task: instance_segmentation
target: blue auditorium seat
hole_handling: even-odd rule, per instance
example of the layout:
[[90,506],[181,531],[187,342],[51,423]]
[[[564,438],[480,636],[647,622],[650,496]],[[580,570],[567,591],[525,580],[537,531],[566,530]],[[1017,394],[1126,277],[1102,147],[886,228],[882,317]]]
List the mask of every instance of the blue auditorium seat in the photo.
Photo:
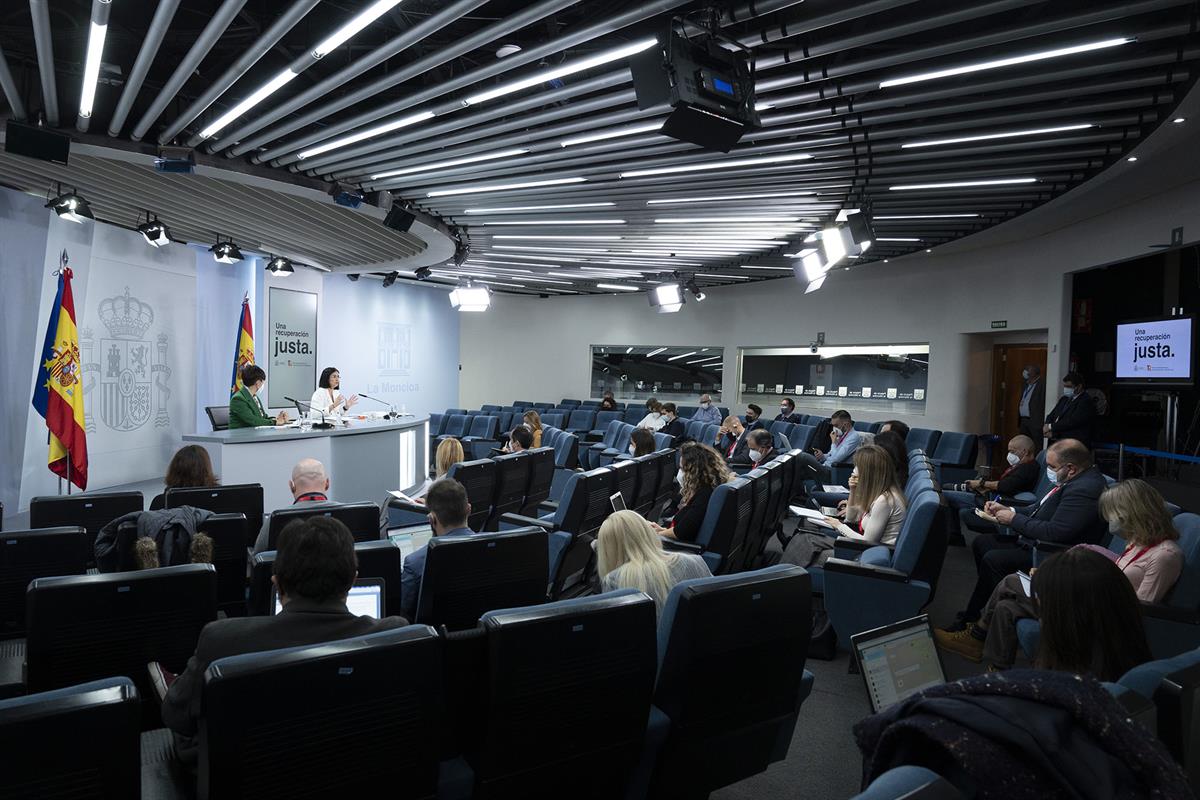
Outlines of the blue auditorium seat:
[[524,516],[535,515],[541,503],[549,499],[556,471],[554,449],[548,446],[544,446],[526,451],[526,456],[529,461],[529,481],[519,513]]
[[436,438],[439,442],[447,438],[453,438],[460,439],[467,434],[470,423],[470,417],[464,413],[457,413],[448,416],[443,427],[443,432]]
[[564,398],[557,404],[561,407],[578,407],[581,405],[581,401],[577,399]]
[[571,412],[565,428],[568,432],[581,436],[588,434],[594,429],[597,415],[597,412],[587,409],[581,409]]
[[975,462],[978,440],[976,435],[957,432],[943,432],[936,447],[929,456],[935,467],[936,474],[935,478],[939,483],[956,482],[973,478],[975,474]]
[[[37,578],[50,576],[85,575],[94,556],[89,537],[85,529],[79,525],[31,530],[14,530],[4,532],[0,545],[0,637],[5,638],[23,635],[26,623],[26,591],[30,582]],[[9,676],[2,676],[0,683],[7,683]],[[19,682],[19,663],[16,676],[11,676]]]
[[863,432],[872,434],[877,433],[881,423],[877,422],[860,421],[854,421],[853,424],[854,429]]
[[687,421],[685,428],[686,434],[689,440],[704,442],[703,436],[705,427],[705,423],[701,421],[693,421]]
[[924,767],[912,765],[902,765],[891,769],[881,774],[862,792],[854,796],[853,800],[966,800],[966,796],[949,782],[936,773]]
[[499,446],[499,416],[474,416],[467,433],[460,439],[469,458],[483,458],[487,456],[492,448]]
[[740,477],[720,486],[713,491],[705,511],[705,515],[694,541],[689,543],[663,539],[667,549],[698,553],[704,558],[712,574],[721,574],[733,571],[732,567],[742,563],[753,506],[753,488],[750,479]]
[[634,406],[627,409],[624,413],[623,420],[630,425],[637,425],[646,416],[647,412],[644,406]]
[[674,437],[669,434],[658,432],[654,432],[655,445],[658,450],[667,449],[674,447]]
[[813,445],[813,438],[815,431],[815,427],[807,424],[795,424],[792,429],[792,433],[788,436],[791,447],[806,451]]
[[919,449],[928,454],[934,452],[941,436],[941,431],[929,429],[915,428],[911,428],[906,438],[906,446],[909,448],[910,452],[914,449]]
[[[581,448],[579,455],[581,464],[584,468],[590,469],[601,465],[594,460],[600,453],[615,447],[618,436],[624,424],[618,419],[611,419],[606,425],[600,441],[591,443],[590,446]],[[603,412],[607,414],[616,412]]]
[[682,581],[673,588],[664,606],[658,630],[658,675],[644,753],[630,797],[706,797],[713,791],[761,772],[786,757],[802,704],[812,691],[814,676],[804,668],[811,629],[811,585],[805,570],[791,565],[779,565],[752,572]]
[[790,440],[794,425],[785,421],[774,421],[769,424],[768,430],[774,435],[780,435]]
[[498,405],[490,405],[486,404],[480,406],[480,411],[490,413],[496,413],[501,411],[502,407]]
[[536,407],[532,401],[519,400],[515,400],[511,405],[515,408],[527,409],[532,407]]
[[592,451],[590,464],[592,468],[609,465],[618,458],[624,458],[630,455],[628,450],[635,427],[626,423],[619,423],[614,442],[611,447],[602,449],[598,452]]
[[468,410],[464,408],[449,408],[444,412],[446,416],[459,415],[467,415]]
[[494,493],[490,506],[490,513],[483,530],[494,531],[499,529],[499,517],[506,513],[519,513],[523,507],[531,476],[530,471],[533,460],[530,455],[530,450],[498,456],[492,459],[495,465]]
[[552,427],[560,429],[565,429],[564,421],[566,418],[565,414],[553,411],[545,411],[540,414],[543,427]]
[[591,440],[599,440],[604,438],[612,422],[621,420],[623,413],[619,411],[599,411],[596,415],[592,430],[587,433],[587,438]]

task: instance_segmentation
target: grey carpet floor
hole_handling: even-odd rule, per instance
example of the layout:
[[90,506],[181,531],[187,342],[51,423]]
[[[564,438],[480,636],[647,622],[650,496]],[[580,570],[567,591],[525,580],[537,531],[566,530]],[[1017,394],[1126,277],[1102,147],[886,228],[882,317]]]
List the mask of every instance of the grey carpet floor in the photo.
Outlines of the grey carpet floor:
[[[846,800],[861,791],[862,758],[853,736],[852,727],[871,711],[861,676],[848,673],[849,654],[842,651],[834,661],[809,660],[806,666],[815,676],[813,692],[802,707],[796,730],[786,759],[773,765],[764,772],[714,793],[711,800],[762,800],[766,798],[786,798],[790,800]],[[949,549],[934,600],[927,610],[934,627],[950,624],[969,596],[976,578],[975,568],[969,547],[951,545]],[[943,662],[948,679],[953,680],[981,673],[984,668],[952,654],[944,654]]]

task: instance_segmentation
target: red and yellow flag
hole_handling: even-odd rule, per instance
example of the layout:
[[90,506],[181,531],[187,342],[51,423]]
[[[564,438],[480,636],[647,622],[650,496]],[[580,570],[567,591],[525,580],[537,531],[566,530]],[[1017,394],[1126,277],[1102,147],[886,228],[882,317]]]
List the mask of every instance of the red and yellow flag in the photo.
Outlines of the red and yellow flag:
[[57,475],[67,478],[81,489],[87,488],[88,463],[84,422],[84,397],[78,335],[71,283],[73,273],[67,266],[66,250],[62,253],[57,294],[50,315],[32,405],[46,421],[49,432],[48,468]]
[[255,363],[252,324],[248,296],[243,299],[242,310],[235,342],[235,355],[233,365],[233,374],[231,384],[231,396],[240,391],[243,386],[241,375],[242,368]]

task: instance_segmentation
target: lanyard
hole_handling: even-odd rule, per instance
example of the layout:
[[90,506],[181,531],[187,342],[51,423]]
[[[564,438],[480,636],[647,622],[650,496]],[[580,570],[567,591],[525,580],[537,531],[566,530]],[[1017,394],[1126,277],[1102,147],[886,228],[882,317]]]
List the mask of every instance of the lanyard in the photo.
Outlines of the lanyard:
[[294,503],[304,502],[327,501],[327,497],[324,493],[318,492],[310,492],[299,495],[295,498]]
[[[1124,566],[1129,567],[1137,561],[1149,551],[1153,546],[1145,546],[1134,556],[1135,557]],[[1133,549],[1131,547],[1127,549],[1123,555],[1127,555]]]

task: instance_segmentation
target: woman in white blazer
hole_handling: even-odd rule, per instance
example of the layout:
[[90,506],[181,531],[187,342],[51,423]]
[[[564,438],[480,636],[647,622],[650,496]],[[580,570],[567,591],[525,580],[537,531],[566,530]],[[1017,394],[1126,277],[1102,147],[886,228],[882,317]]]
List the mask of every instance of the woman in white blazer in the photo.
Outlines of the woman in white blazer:
[[349,410],[357,401],[358,395],[346,397],[340,393],[340,375],[337,369],[333,367],[327,367],[322,371],[319,381],[318,387],[314,392],[310,401],[312,410],[329,415],[339,414]]

